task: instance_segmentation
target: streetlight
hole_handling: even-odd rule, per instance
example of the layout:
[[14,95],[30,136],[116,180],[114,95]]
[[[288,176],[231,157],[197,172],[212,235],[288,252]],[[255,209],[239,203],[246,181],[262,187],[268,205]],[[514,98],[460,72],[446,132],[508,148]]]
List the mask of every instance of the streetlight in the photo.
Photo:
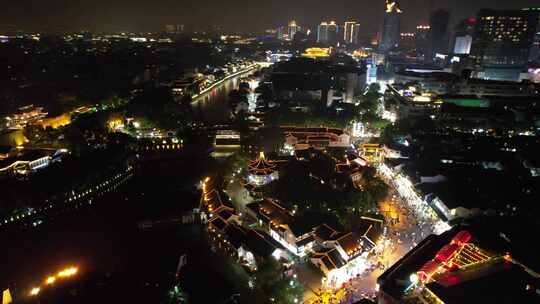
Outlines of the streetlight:
[[46,285],[50,285],[54,283],[56,281],[56,277],[54,276],[50,276],[46,278],[45,283]]
[[40,291],[40,287],[36,287],[32,288],[30,292],[30,296],[36,296],[38,295]]

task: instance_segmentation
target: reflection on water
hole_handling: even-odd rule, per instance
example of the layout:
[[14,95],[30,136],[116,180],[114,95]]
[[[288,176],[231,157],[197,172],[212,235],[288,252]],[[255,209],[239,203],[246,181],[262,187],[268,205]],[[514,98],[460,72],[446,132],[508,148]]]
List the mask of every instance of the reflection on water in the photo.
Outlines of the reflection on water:
[[[190,259],[183,273],[183,282],[194,303],[216,303],[233,292],[230,287],[220,281],[216,273],[206,265],[203,250],[209,251],[201,236],[201,227],[194,225],[171,225],[148,230],[139,229],[139,223],[146,220],[176,218],[184,212],[198,206],[200,193],[194,188],[196,183],[216,168],[212,160],[202,157],[150,162],[140,165],[137,176],[128,183],[85,207],[50,218],[44,219],[44,223],[37,228],[0,232],[5,249],[0,251],[0,260],[4,262],[0,276],[0,287],[5,288],[9,286],[15,298],[19,299],[53,270],[70,265],[80,265],[80,277],[64,289],[62,284],[39,293],[41,304],[132,303],[159,303],[172,283],[179,256],[186,253]],[[214,279],[213,293],[207,295],[201,271]],[[70,290],[83,291],[74,293]]]
[[197,114],[200,121],[210,125],[215,124],[221,124],[230,122],[231,112],[228,101],[230,92],[235,89],[237,89],[240,83],[240,79],[247,76],[252,73],[246,73],[225,81],[222,85],[217,86],[209,92],[196,99],[192,104],[193,109]]

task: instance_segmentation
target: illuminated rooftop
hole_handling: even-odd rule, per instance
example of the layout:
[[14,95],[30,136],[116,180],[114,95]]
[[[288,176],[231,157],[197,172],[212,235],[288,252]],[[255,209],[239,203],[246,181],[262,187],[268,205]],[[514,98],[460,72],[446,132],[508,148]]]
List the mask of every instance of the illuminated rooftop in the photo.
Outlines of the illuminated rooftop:
[[402,10],[401,10],[397,1],[394,1],[386,0],[386,6],[385,4],[386,9],[386,13],[402,13]]
[[316,59],[317,58],[325,58],[330,56],[331,50],[330,48],[309,48],[305,50],[305,52],[301,55],[304,57],[312,58]]
[[[540,299],[540,277],[537,263],[529,264],[530,260],[527,256],[534,260],[536,253],[527,251],[518,239],[520,233],[514,234],[514,230],[502,230],[498,224],[489,225],[479,223],[471,226],[458,226],[440,235],[431,235],[421,242],[396,263],[385,271],[378,279],[380,286],[379,298],[387,298],[393,301],[411,303],[447,303],[537,303]],[[511,243],[512,239],[516,244]]]

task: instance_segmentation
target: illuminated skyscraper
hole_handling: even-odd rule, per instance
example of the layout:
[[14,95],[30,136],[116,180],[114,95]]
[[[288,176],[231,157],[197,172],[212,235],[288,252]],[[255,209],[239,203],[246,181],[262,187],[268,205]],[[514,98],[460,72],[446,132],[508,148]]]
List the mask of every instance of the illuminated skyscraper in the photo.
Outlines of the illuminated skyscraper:
[[464,19],[460,22],[454,27],[452,35],[452,39],[453,53],[460,55],[466,55],[470,54],[476,21],[476,18],[471,17]]
[[293,20],[289,22],[288,27],[288,36],[290,40],[293,40],[296,33],[300,31],[301,30],[300,26],[298,26],[295,20]]
[[520,70],[524,68],[529,58],[530,51],[534,41],[539,21],[539,15],[540,11],[524,10],[481,10],[478,14],[471,54],[475,60],[476,68],[483,70],[485,78],[508,80],[518,80]]
[[344,33],[343,41],[346,43],[352,43],[352,39],[354,32],[355,22],[352,22],[348,21],[350,22],[345,22],[344,25],[343,30],[344,28],[343,35]]
[[184,25],[178,24],[167,24],[169,25],[165,25],[165,32],[170,34],[174,34],[183,33],[184,31]]
[[286,31],[286,30],[285,26],[279,26],[276,32],[277,34],[277,39],[280,40],[287,40],[288,38]]
[[331,21],[328,25],[328,43],[333,44],[335,44],[340,41],[339,36],[339,27],[336,23],[335,21]]
[[358,22],[356,25],[355,23],[353,38],[353,44],[357,44],[359,43],[360,35],[360,25]]
[[420,55],[427,56],[427,54],[429,50],[429,38],[430,26],[421,24],[417,25],[415,35],[415,42],[416,52]]
[[400,16],[402,12],[397,1],[389,0],[385,0],[385,13],[383,23],[382,31],[381,40],[379,44],[379,51],[385,53],[386,53],[398,45],[400,37]]
[[358,42],[358,37],[359,33],[358,33],[360,26],[359,24],[353,21],[349,21],[344,23],[343,32],[343,41],[347,44],[357,44]]
[[320,43],[327,43],[328,41],[328,23],[326,22],[320,22],[322,23],[318,26],[317,33],[317,42]]
[[338,26],[335,21],[327,22],[323,21],[318,27],[317,36],[317,41],[318,43],[329,44],[334,44],[338,42],[339,40],[338,38],[339,30]]
[[282,26],[278,27],[277,32],[277,37],[279,40],[292,41],[296,35],[296,33],[301,32],[301,28],[297,23],[295,20],[291,20],[287,25],[288,26]]

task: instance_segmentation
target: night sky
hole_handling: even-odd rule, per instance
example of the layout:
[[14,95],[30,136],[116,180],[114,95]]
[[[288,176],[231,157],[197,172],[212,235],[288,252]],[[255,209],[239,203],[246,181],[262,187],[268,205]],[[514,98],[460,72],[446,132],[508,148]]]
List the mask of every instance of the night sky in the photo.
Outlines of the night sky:
[[[84,29],[98,31],[150,31],[162,28],[164,24],[182,24],[200,28],[206,25],[218,25],[227,30],[249,32],[274,27],[292,18],[296,19],[301,25],[306,24],[312,26],[322,20],[336,19],[340,24],[346,19],[359,21],[363,26],[364,34],[370,34],[378,30],[383,12],[383,0],[200,0],[19,0],[3,0],[0,12],[0,32],[14,29],[48,31],[80,30]],[[528,6],[540,5],[539,0],[434,0],[434,7],[444,7],[451,10],[452,23],[473,15],[481,8],[508,8],[517,9]],[[401,6],[404,12],[403,19],[404,31],[412,29],[415,25],[427,20],[430,0],[401,0]]]

